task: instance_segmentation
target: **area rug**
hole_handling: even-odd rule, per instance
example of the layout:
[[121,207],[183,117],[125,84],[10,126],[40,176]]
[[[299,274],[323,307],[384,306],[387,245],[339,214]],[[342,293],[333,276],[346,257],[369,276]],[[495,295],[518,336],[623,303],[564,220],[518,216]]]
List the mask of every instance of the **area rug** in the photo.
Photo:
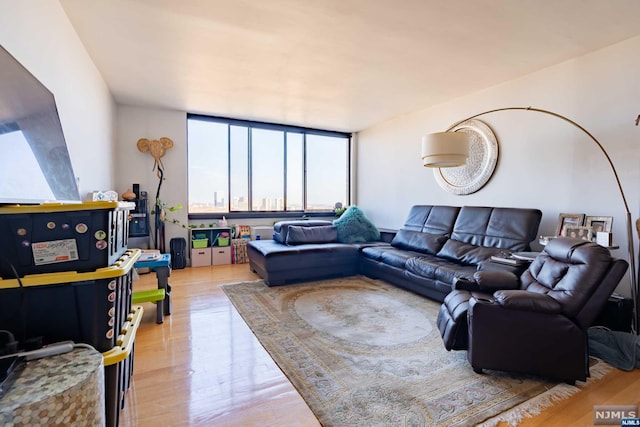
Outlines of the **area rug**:
[[[533,377],[490,371],[484,375],[474,373],[467,360],[465,351],[446,352],[435,322],[440,304],[383,282],[358,276],[268,288],[262,281],[224,285],[223,290],[261,343],[302,396],[323,426],[447,426],[494,425],[501,421],[514,424],[550,405],[579,391],[584,383],[573,386],[564,383],[560,384]],[[591,381],[606,374],[609,365],[595,360],[591,370]]]

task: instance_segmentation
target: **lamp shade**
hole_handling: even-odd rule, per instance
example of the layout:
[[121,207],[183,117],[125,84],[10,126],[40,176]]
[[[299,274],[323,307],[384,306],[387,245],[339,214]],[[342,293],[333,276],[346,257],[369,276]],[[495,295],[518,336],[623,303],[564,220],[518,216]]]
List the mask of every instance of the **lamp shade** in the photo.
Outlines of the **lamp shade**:
[[468,157],[469,145],[469,138],[467,134],[463,132],[442,132],[424,135],[422,139],[422,158],[424,166],[438,168],[456,167],[464,165]]

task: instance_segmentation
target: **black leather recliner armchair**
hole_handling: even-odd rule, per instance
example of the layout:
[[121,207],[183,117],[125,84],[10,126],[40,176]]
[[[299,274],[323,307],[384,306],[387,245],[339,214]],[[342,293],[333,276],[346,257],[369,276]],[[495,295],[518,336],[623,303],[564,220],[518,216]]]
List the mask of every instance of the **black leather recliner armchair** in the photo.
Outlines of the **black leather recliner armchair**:
[[479,271],[474,276],[475,281],[461,280],[454,285],[454,290],[445,299],[439,313],[437,323],[447,349],[467,349],[469,361],[476,372],[481,373],[483,369],[489,369],[533,374],[558,379],[572,383],[576,380],[584,381],[589,375],[587,331],[627,270],[629,264],[624,260],[612,258],[608,250],[594,243],[575,239],[559,238],[551,241],[520,277],[506,271]]

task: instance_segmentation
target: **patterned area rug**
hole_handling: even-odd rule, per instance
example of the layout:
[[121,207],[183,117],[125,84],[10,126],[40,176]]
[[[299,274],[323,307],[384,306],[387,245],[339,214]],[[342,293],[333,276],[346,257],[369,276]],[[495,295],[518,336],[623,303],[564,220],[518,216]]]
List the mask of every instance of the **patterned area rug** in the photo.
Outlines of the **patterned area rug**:
[[[495,425],[499,420],[514,423],[580,390],[581,382],[576,386],[551,382],[537,378],[491,371],[484,375],[474,374],[463,351],[446,352],[435,322],[440,304],[382,282],[362,277],[350,277],[269,288],[261,281],[224,285],[224,291],[262,344],[302,396],[323,426],[446,426]],[[602,362],[596,362],[591,369],[592,379],[603,376],[608,366]]]

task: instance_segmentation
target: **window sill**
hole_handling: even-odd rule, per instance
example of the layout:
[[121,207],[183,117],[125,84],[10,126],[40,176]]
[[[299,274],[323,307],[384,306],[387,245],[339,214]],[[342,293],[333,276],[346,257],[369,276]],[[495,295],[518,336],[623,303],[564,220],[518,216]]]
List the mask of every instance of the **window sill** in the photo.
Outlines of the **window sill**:
[[315,212],[287,212],[274,211],[270,212],[241,212],[219,213],[192,213],[188,214],[188,220],[221,220],[223,216],[227,219],[250,219],[271,218],[284,220],[289,219],[317,218],[330,217],[333,219],[337,218],[333,211]]

